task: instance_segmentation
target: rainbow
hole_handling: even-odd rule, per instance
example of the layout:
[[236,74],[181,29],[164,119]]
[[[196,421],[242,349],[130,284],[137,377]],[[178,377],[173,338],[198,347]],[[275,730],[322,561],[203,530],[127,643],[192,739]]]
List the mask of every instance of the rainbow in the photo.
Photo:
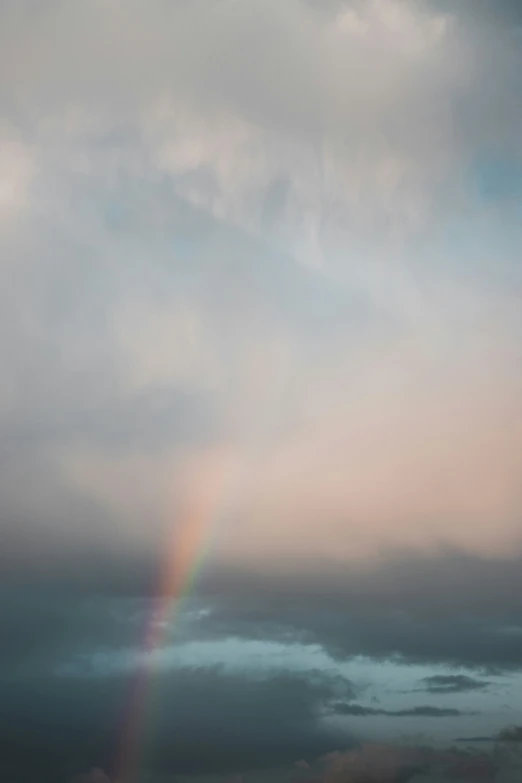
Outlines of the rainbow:
[[136,783],[149,715],[153,700],[154,671],[150,663],[153,653],[161,649],[185,598],[190,594],[212,543],[213,532],[230,499],[231,479],[234,473],[229,455],[220,452],[199,459],[183,483],[186,493],[181,514],[177,520],[174,533],[167,546],[165,562],[160,575],[153,611],[147,621],[142,650],[146,663],[139,668],[125,713],[123,731],[119,742],[114,777],[116,783]]
[[[210,549],[216,528],[236,498],[236,493],[247,491],[248,477],[254,475],[257,462],[262,460],[267,438],[269,442],[273,424],[278,422],[278,413],[289,393],[297,384],[296,355],[283,344],[281,355],[273,362],[261,362],[255,355],[250,374],[250,396],[253,401],[251,409],[256,411],[256,420],[248,438],[239,447],[223,447],[199,456],[179,478],[185,496],[182,509],[175,514],[176,522],[173,531],[171,520],[173,515],[170,510],[167,525],[171,537],[166,543],[166,556],[159,578],[156,592],[155,609],[147,620],[142,650],[147,663],[139,668],[125,713],[122,735],[119,742],[114,777],[115,783],[136,783],[152,704],[155,678],[152,658],[154,653],[163,647],[167,633],[172,628],[183,602],[190,593]],[[274,378],[279,374],[279,384]]]

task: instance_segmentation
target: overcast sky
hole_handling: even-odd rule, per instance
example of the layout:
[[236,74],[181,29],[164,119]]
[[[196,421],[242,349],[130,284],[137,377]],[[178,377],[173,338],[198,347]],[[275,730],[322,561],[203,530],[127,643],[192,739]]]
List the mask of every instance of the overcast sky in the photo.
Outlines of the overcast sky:
[[[435,744],[469,736],[491,736],[522,717],[522,10],[511,0],[0,0],[0,757],[0,777],[13,783],[64,781],[94,766],[114,775],[136,711],[134,777],[119,783],[164,783],[184,776],[280,768],[367,740],[386,741],[420,733]],[[147,708],[132,702],[146,669]]]

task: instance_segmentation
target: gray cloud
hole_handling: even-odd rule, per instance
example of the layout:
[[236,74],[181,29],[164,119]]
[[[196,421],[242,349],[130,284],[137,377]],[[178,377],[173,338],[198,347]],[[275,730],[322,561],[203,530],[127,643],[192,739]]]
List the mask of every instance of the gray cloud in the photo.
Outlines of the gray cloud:
[[424,687],[419,689],[432,693],[438,693],[442,694],[449,693],[459,693],[477,690],[482,690],[489,687],[491,683],[487,681],[481,680],[465,675],[433,675],[423,679]]
[[208,602],[214,611],[202,624],[201,633],[234,634],[251,638],[294,638],[323,645],[333,657],[340,659],[361,654],[382,659],[396,658],[417,663],[448,663],[453,665],[481,668],[493,672],[504,669],[518,669],[522,664],[520,645],[522,619],[516,598],[519,589],[520,567],[518,558],[510,562],[476,559],[446,551],[438,557],[416,558],[410,553],[382,563],[371,569],[318,573],[301,577],[298,573],[272,574],[269,580],[260,573],[216,574],[213,580],[208,574],[208,588],[215,597]]
[[378,716],[395,717],[416,717],[439,718],[456,717],[467,714],[455,708],[442,708],[431,706],[419,706],[398,710],[390,710],[367,707],[357,704],[347,703],[338,703],[333,707],[335,714],[360,717]]
[[72,779],[71,783],[111,783],[108,777],[104,771],[98,768],[93,768],[89,773],[78,775]]
[[[177,669],[157,677],[155,684],[155,708],[144,725],[142,766],[160,772],[231,771],[277,763],[288,763],[305,753],[317,755],[348,743],[347,736],[321,725],[321,713],[329,702],[343,694],[348,696],[353,687],[345,680],[319,672],[309,672],[301,675],[284,673],[255,678],[214,669]],[[64,781],[76,770],[99,765],[105,769],[114,769],[125,720],[133,719],[128,707],[132,694],[132,679],[128,676],[109,675],[105,677],[56,677],[49,679],[28,678],[23,682],[1,682],[1,717],[2,735],[0,756],[4,777],[10,769],[17,769],[21,780],[30,779],[38,770],[42,777],[60,770]],[[32,751],[27,754],[28,732]]]
[[[271,575],[207,569],[200,577],[191,599],[186,604],[171,640],[168,633],[165,642],[229,638],[262,639],[319,644],[338,661],[362,654],[379,660],[396,659],[406,662],[445,664],[475,668],[494,673],[519,669],[522,665],[520,646],[522,619],[516,599],[521,571],[517,560],[510,564],[477,561],[464,557],[443,555],[440,559],[416,561],[411,556],[364,573]],[[21,666],[25,658],[65,660],[77,651],[113,650],[119,646],[131,649],[140,644],[140,634],[155,599],[159,562],[142,559],[134,561],[115,549],[88,562],[63,564],[54,577],[54,588],[42,592],[42,574],[34,573],[33,586],[13,591],[16,578],[14,572],[2,598],[14,663]],[[471,687],[472,681],[457,673],[442,681],[437,678],[422,685],[425,689]],[[62,590],[70,591],[73,584],[77,589],[64,599]]]
[[0,665],[3,678],[19,682],[25,677],[52,677],[57,669],[87,654],[136,648],[140,645],[150,603],[139,598],[103,595],[72,589],[69,577],[69,589],[64,592],[63,585],[53,588],[38,586],[3,585],[0,591],[0,605],[5,631],[3,642],[0,648]]

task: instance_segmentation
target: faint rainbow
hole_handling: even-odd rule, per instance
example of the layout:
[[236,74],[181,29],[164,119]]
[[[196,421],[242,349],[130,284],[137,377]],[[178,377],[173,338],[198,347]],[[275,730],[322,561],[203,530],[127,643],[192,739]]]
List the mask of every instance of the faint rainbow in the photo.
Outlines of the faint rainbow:
[[[276,373],[266,374],[263,364],[255,360],[252,386],[257,397],[257,405],[252,406],[257,412],[257,421],[250,434],[250,442],[243,444],[242,459],[225,449],[199,457],[183,484],[188,492],[181,515],[176,514],[176,527],[172,540],[167,542],[166,555],[156,591],[155,610],[147,619],[142,651],[146,658],[161,648],[181,606],[183,599],[189,595],[209,551],[215,529],[228,510],[237,491],[244,489],[246,474],[252,473],[256,461],[262,458],[266,435],[270,440],[271,424],[277,421],[277,411],[298,379],[295,355],[284,357],[281,382],[278,389],[274,377]],[[136,783],[149,722],[149,712],[153,704],[154,668],[143,664],[138,672],[125,713],[116,764],[115,783]]]
[[136,777],[139,771],[154,694],[154,662],[149,658],[163,646],[166,636],[180,610],[183,599],[187,597],[192,589],[210,548],[213,530],[229,503],[232,474],[230,460],[222,453],[212,458],[204,467],[199,461],[197,468],[198,479],[190,478],[188,482],[189,490],[181,517],[172,540],[168,542],[165,564],[161,572],[153,611],[146,621],[146,630],[141,650],[146,660],[139,668],[125,712],[115,767],[115,782],[120,783],[137,783]]

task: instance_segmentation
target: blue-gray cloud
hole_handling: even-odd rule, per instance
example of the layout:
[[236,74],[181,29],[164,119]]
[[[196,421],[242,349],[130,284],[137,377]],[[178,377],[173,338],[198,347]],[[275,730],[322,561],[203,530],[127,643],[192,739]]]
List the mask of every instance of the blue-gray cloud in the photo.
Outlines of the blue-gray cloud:
[[367,707],[353,703],[339,703],[333,706],[334,712],[339,715],[359,717],[365,717],[380,716],[402,718],[400,717],[438,718],[459,717],[466,714],[456,708],[444,708],[432,706],[418,706],[397,710],[390,710]]
[[481,680],[465,675],[433,675],[423,679],[424,686],[418,689],[436,694],[459,693],[486,689],[492,684],[487,681]]
[[[155,711],[147,717],[138,741],[142,743],[139,764],[140,774],[148,769],[160,773],[223,772],[291,762],[306,753],[314,756],[351,744],[349,737],[322,724],[321,717],[324,707],[337,697],[350,695],[353,686],[344,679],[319,672],[310,672],[298,675],[283,672],[261,677],[228,673],[217,668],[182,668],[157,676],[153,687],[162,698],[156,698]],[[0,766],[3,776],[14,770],[21,781],[30,780],[38,773],[44,780],[57,773],[66,781],[76,770],[97,765],[116,771],[118,744],[124,733],[126,721],[146,717],[128,713],[132,708],[133,676],[110,675],[105,677],[58,677],[43,679],[36,677],[10,683],[0,678],[1,703],[0,720],[2,730]]]

